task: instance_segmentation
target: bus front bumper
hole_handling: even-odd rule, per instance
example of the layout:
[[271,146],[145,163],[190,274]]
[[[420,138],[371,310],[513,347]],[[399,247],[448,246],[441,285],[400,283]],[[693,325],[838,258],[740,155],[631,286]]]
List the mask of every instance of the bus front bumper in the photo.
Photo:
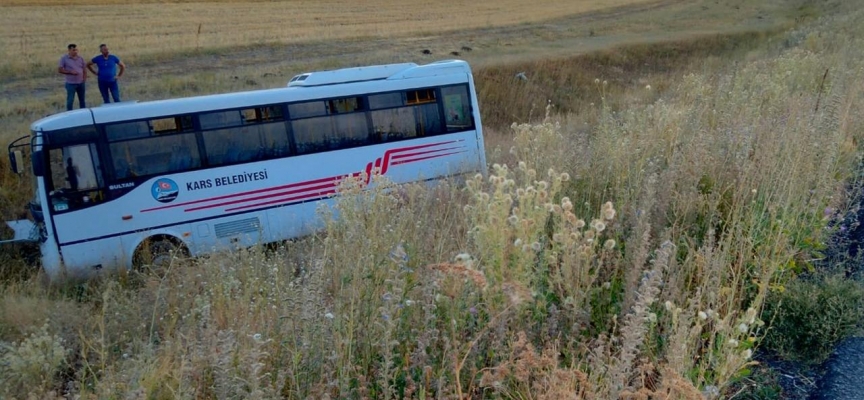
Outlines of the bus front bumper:
[[12,239],[0,241],[0,244],[7,243],[31,243],[40,242],[39,227],[31,221],[26,219],[22,220],[6,221],[6,223],[14,232],[14,236]]

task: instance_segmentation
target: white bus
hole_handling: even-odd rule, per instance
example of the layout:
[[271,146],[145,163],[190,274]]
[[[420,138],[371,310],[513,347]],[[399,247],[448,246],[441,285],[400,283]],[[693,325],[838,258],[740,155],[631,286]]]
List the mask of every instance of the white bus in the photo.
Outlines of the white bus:
[[23,158],[29,150],[36,193],[30,205],[31,219],[8,222],[19,240],[39,242],[43,268],[51,278],[87,278],[104,269],[134,267],[143,253],[162,258],[170,250],[182,251],[193,257],[226,248],[278,241],[305,235],[322,226],[315,213],[318,203],[332,201],[339,180],[377,170],[396,184],[485,171],[486,163],[479,110],[471,69],[465,61],[453,60],[421,65],[406,63],[306,73],[293,77],[285,88],[145,102],[121,103],[55,114],[31,124],[31,133],[8,146],[14,172],[20,172]]

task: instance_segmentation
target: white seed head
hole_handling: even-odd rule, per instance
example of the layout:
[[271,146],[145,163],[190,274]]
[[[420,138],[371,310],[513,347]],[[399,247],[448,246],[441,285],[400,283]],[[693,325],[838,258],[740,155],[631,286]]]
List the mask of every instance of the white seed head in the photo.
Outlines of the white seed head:
[[612,239],[607,239],[603,246],[603,247],[608,250],[610,250],[614,248],[616,244],[616,241]]
[[747,333],[749,329],[748,325],[745,323],[740,323],[738,327],[739,332],[743,333]]
[[616,210],[612,209],[608,209],[603,212],[603,217],[607,220],[613,220],[616,214]]
[[468,253],[459,253],[454,257],[455,262],[460,263],[468,262],[472,260],[472,256]]
[[755,309],[751,307],[746,312],[746,317],[748,324],[753,324],[755,321],[756,313],[757,313]]
[[708,316],[704,311],[699,311],[698,314],[698,318],[701,320],[707,320]]

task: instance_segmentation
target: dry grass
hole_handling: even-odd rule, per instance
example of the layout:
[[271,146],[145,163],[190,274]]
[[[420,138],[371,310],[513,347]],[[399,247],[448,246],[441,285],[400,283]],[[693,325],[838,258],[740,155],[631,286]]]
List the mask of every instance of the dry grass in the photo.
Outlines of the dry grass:
[[[537,121],[489,130],[490,175],[471,178],[463,185],[405,186],[395,190],[382,180],[374,193],[364,193],[359,182],[345,182],[337,209],[340,219],[329,219],[323,233],[272,249],[256,248],[173,264],[164,276],[120,276],[68,288],[41,287],[37,277],[4,281],[0,311],[0,377],[5,382],[0,395],[15,398],[274,398],[363,398],[712,399],[730,396],[727,389],[750,364],[767,327],[761,319],[765,298],[810,264],[830,231],[823,210],[845,206],[845,184],[860,161],[864,106],[862,57],[864,12],[858,10],[778,35],[781,46],[759,47],[765,37],[744,35],[732,44],[720,39],[635,48],[579,59],[536,63],[535,91],[489,83],[513,78],[510,67],[477,71],[486,109],[500,122],[529,115]],[[159,88],[195,92],[196,80],[186,76]],[[536,104],[545,92],[565,114]],[[586,94],[548,90],[574,83]],[[501,107],[514,107],[515,114],[496,114]],[[654,74],[642,71],[645,62],[656,67]],[[589,65],[597,74],[573,72]]]

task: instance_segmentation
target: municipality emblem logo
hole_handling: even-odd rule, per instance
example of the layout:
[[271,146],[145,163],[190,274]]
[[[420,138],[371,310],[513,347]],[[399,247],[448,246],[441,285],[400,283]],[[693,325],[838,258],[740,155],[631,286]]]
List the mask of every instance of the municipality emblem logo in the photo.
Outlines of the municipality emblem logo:
[[179,193],[179,186],[173,180],[166,178],[162,178],[155,181],[151,189],[151,193],[154,199],[165,204],[171,202],[177,198]]

